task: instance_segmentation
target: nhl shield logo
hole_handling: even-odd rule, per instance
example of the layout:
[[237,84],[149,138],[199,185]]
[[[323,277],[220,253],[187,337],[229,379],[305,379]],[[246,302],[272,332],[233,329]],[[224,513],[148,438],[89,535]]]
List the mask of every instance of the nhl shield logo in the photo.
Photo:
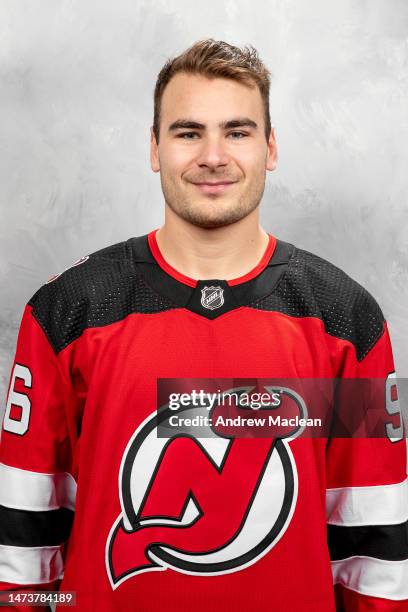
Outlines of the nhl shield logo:
[[201,300],[202,307],[213,310],[221,307],[224,303],[224,298],[223,294],[224,290],[221,286],[205,286],[201,291],[202,295]]

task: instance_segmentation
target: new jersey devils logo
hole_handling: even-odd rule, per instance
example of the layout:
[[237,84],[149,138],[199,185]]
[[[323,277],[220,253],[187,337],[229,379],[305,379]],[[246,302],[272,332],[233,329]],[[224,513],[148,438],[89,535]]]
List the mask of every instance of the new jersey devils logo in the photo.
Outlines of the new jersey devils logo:
[[[288,442],[300,434],[302,429],[288,430],[286,438],[226,438],[210,427],[213,437],[197,438],[188,429],[176,432],[171,438],[157,438],[158,423],[165,427],[173,413],[165,405],[156,412],[152,413],[134,433],[124,453],[119,478],[119,486],[122,511],[110,530],[106,546],[106,563],[107,571],[113,590],[128,578],[147,571],[172,569],[180,572],[202,576],[222,574],[241,570],[256,562],[271,549],[284,534],[293,514],[297,496],[297,470]],[[306,407],[301,397],[291,390],[286,390],[293,400],[293,415],[306,416]],[[185,416],[194,416],[205,409],[188,407],[181,411]],[[272,387],[266,387],[269,392],[275,391]]]

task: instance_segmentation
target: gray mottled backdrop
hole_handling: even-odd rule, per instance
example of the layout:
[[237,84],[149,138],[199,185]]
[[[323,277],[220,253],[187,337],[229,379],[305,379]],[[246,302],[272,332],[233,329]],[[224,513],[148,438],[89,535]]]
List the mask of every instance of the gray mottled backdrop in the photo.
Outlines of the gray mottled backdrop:
[[343,0],[339,2],[288,0],[209,0],[196,4],[186,0],[0,0],[1,195],[0,216],[0,395],[3,406],[19,322],[25,302],[51,274],[61,271],[83,254],[159,226],[163,220],[163,204],[159,176],[151,172],[149,162],[149,128],[152,122],[152,96],[156,75],[166,59],[202,37],[220,38],[235,44],[253,44],[274,74],[271,101],[272,119],[276,126],[280,155],[278,170],[268,174],[262,209],[262,223],[269,232],[329,259],[367,287],[378,300],[389,322],[398,374],[408,377],[408,232],[407,175],[408,3],[404,0]]

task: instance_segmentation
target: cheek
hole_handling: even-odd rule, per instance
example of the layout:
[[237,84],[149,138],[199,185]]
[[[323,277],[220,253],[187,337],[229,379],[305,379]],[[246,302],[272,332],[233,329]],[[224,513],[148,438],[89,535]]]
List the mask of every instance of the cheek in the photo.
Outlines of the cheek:
[[171,175],[176,178],[181,176],[188,168],[192,161],[193,157],[191,153],[185,150],[175,148],[173,149],[169,148],[168,150],[164,151],[161,157],[161,162],[165,170],[166,174]]
[[265,160],[265,156],[259,150],[259,148],[249,150],[241,151],[235,158],[236,163],[240,166],[245,173],[250,176],[261,175],[264,173],[266,166]]

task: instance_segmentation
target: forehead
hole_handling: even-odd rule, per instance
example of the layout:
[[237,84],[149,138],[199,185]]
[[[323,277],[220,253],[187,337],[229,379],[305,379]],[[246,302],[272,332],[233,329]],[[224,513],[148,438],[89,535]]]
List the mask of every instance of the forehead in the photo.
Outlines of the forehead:
[[258,86],[250,87],[234,80],[225,78],[209,78],[202,75],[178,73],[170,80],[163,93],[161,111],[162,121],[168,123],[180,116],[194,116],[196,120],[211,119],[217,120],[237,115],[244,115],[260,121],[263,115],[263,106],[262,99]]

